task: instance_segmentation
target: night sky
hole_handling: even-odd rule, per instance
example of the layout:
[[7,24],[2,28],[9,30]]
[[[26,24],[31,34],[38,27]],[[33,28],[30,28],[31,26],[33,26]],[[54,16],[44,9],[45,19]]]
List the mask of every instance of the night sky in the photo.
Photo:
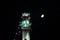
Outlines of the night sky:
[[[31,0],[27,0],[29,1],[25,0],[25,1],[23,0],[21,1],[16,1],[15,5],[11,5],[10,4],[11,8],[8,8],[8,32],[9,38],[7,39],[11,39],[9,40],[13,39],[14,36],[17,29],[15,28],[17,27],[19,22],[21,18],[20,18],[22,13],[25,12],[29,12],[31,15],[32,26],[31,27],[32,29],[31,34],[32,32],[31,36],[31,40],[48,40],[48,34],[49,30],[48,32],[48,27],[52,26],[56,24],[55,21],[56,11],[55,13],[56,9],[55,1],[43,0],[38,1],[38,0],[37,1],[33,0],[35,1]],[[44,18],[41,18],[41,14],[44,14]],[[53,4],[53,2],[54,2],[54,3]]]

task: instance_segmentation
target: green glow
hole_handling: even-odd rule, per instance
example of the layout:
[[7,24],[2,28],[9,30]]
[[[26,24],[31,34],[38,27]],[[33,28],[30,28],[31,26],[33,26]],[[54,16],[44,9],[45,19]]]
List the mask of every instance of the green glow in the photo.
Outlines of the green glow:
[[29,20],[25,20],[21,22],[23,23],[21,24],[29,24]]
[[[27,27],[28,24],[29,24],[29,20],[24,20],[21,22],[21,24],[20,24],[22,27]],[[25,24],[26,24],[26,25]],[[25,25],[25,26],[24,26]]]

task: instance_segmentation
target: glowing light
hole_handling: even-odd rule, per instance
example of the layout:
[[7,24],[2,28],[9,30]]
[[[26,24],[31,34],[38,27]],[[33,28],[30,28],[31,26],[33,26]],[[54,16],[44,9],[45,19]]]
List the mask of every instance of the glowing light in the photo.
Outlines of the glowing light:
[[24,24],[27,22],[23,21]]
[[27,39],[25,40],[30,40],[30,36],[29,32],[23,31],[23,32],[22,36],[23,34],[22,38],[23,40]]
[[31,14],[27,13],[23,13],[22,16],[29,16]]
[[42,19],[44,16],[44,14],[42,14],[41,17]]
[[29,20],[24,20],[23,22],[22,20],[21,26],[24,27],[29,27]]
[[30,21],[26,20],[27,24],[29,24],[29,22]]
[[25,27],[27,27],[26,23],[24,26]]
[[30,40],[29,32],[28,34],[27,32],[26,39],[29,40]]

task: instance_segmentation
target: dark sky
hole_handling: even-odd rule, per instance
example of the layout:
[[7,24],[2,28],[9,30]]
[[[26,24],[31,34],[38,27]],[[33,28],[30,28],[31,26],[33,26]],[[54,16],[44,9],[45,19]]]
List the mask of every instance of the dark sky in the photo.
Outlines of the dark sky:
[[[46,0],[42,0],[38,1],[38,0],[37,1],[33,0],[35,1],[31,0],[26,1],[26,0],[24,2],[24,0],[20,1],[16,1],[15,5],[11,5],[10,4],[11,8],[8,8],[8,34],[11,35],[10,38],[12,37],[13,34],[13,37],[16,30],[16,28],[20,19],[22,12],[30,12],[31,16],[32,24],[31,28],[32,26],[32,31],[31,38],[32,36],[31,40],[48,40],[48,27],[52,25],[52,26],[56,24],[55,21],[56,11],[55,13],[56,9],[56,5],[55,1]],[[45,14],[45,16],[42,20],[41,17],[40,18],[41,14]]]

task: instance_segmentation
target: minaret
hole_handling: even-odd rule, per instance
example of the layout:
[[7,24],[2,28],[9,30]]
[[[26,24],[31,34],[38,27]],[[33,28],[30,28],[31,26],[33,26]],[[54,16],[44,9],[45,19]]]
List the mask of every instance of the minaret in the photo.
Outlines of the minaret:
[[30,13],[22,13],[22,17],[21,15],[22,21],[21,20],[20,24],[22,31],[22,40],[30,40],[30,31],[31,27],[30,18]]

